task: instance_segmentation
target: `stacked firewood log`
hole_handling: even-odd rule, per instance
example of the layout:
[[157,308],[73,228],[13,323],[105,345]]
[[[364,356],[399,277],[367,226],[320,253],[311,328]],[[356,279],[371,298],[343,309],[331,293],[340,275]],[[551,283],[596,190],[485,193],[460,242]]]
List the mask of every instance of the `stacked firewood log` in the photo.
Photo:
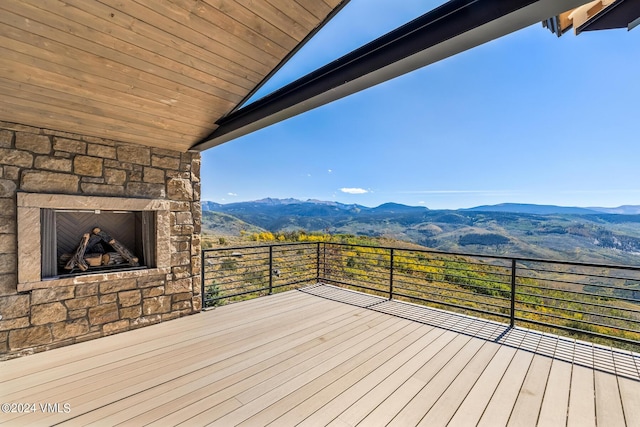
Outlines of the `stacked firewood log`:
[[[84,233],[74,253],[70,254],[63,254],[60,258],[60,262],[64,264],[64,269],[72,271],[77,268],[81,271],[85,271],[92,267],[106,266],[122,264],[127,264],[131,266],[139,266],[139,260],[129,249],[100,229],[96,227],[89,233]],[[105,243],[114,251],[106,251],[103,243]]]

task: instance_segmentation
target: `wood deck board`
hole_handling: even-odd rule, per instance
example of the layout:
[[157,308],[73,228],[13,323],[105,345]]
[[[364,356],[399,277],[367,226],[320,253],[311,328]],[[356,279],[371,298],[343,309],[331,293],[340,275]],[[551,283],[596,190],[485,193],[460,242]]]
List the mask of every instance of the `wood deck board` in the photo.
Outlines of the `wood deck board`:
[[535,355],[533,359],[528,372],[518,396],[508,423],[509,426],[536,426],[551,366],[553,360],[543,356]]
[[551,427],[559,425],[565,425],[566,423],[571,377],[571,364],[563,361],[553,360],[547,381],[547,385],[538,417],[538,425]]
[[188,425],[307,426],[442,425],[640,425],[640,377],[637,372],[638,355],[517,328],[506,330],[502,324],[372,297],[321,284],[304,291],[292,291],[218,308],[200,314],[92,341],[0,363],[0,401],[9,402],[70,403],[71,413],[0,413],[0,425],[13,425]]
[[360,420],[410,380],[413,375],[428,362],[443,352],[454,350],[466,342],[464,338],[446,331],[426,347],[415,353],[409,354],[409,360],[398,366],[402,359],[397,362],[393,361],[386,367],[368,376],[332,401],[326,408],[329,410],[321,409],[301,425],[322,425],[325,417],[330,416],[338,416],[340,420],[348,425],[354,425],[351,420],[356,422]]
[[[320,323],[315,327],[309,327],[270,342],[264,345],[254,346],[249,350],[220,360],[211,360],[209,365],[202,369],[190,373],[169,383],[151,388],[137,395],[132,399],[104,407],[97,411],[109,416],[117,414],[111,421],[123,416],[122,409],[134,406],[139,413],[154,411],[155,416],[162,417],[162,411],[157,407],[166,406],[166,402],[173,402],[177,405],[185,405],[192,402],[195,393],[199,390],[217,382],[221,387],[234,383],[236,377],[241,377],[269,369],[276,365],[280,359],[286,359],[296,354],[306,348],[314,348],[319,341],[319,337],[328,337],[327,331],[335,331],[335,326],[327,327],[324,323]],[[345,318],[341,324],[348,325],[353,323],[353,319]],[[130,410],[127,419],[132,416]]]
[[[319,337],[326,335],[327,331],[335,330],[335,327],[328,327],[321,323],[317,329],[308,328],[287,336],[275,342],[270,343],[269,349],[262,346],[255,347],[248,351],[211,364],[204,369],[184,376],[169,383],[154,387],[129,399],[106,406],[84,417],[80,417],[82,421],[96,421],[108,415],[109,421],[114,423],[123,421],[131,417],[131,411],[123,412],[134,405],[140,414],[149,411],[155,411],[156,415],[161,416],[157,407],[167,402],[174,402],[214,382],[238,373],[242,371],[246,374],[251,370],[256,372],[272,367],[277,361],[276,357],[286,358],[296,354],[300,349],[316,344]],[[347,324],[352,322],[352,318],[346,318],[342,321]],[[290,347],[280,347],[284,342],[288,342]]]
[[517,397],[527,373],[531,362],[533,358],[533,353],[526,351],[518,351],[515,355],[494,392],[489,403],[482,416],[478,425],[483,426],[505,425],[507,424]]
[[244,407],[218,420],[212,424],[221,426],[236,425],[244,421],[251,416],[256,414],[305,385],[311,381],[324,375],[328,375],[341,364],[346,362],[350,359],[357,357],[368,348],[376,343],[386,334],[397,332],[399,327],[404,325],[396,323],[389,325],[380,325],[379,332],[374,334],[366,333],[367,339],[345,341],[326,352],[306,361],[294,369],[288,370],[286,374],[261,385],[265,387],[253,387],[246,392],[235,397],[245,403]]
[[[338,390],[345,389],[348,385],[352,385],[355,380],[362,377],[364,373],[369,373],[378,368],[384,361],[394,357],[402,350],[425,334],[424,330],[417,324],[406,326],[402,331],[403,335],[399,333],[382,341],[363,352],[356,358],[352,358],[327,374],[315,379],[299,389],[296,393],[292,393],[259,413],[248,419],[242,425],[266,425],[277,420],[276,424],[285,425],[294,425],[307,415],[322,407],[324,400],[321,399],[322,393],[333,386],[334,391],[330,391],[324,395],[334,396]],[[301,418],[293,419],[296,412],[303,414]],[[298,411],[293,410],[296,406]]]
[[[152,358],[146,357],[129,360],[113,365],[107,365],[107,369],[99,372],[87,371],[72,375],[44,384],[39,388],[29,388],[21,398],[26,398],[32,395],[37,395],[48,401],[55,401],[62,394],[68,398],[73,398],[78,410],[82,411],[86,406],[90,407],[101,406],[119,395],[131,396],[144,390],[158,383],[162,383],[196,371],[205,367],[215,361],[243,352],[250,346],[255,346],[269,343],[280,335],[287,336],[293,331],[300,328],[313,326],[310,321],[308,325],[301,324],[270,335],[258,330],[248,336],[251,340],[243,340],[241,335],[229,343],[225,340],[215,341],[184,357],[184,352],[173,350]],[[220,348],[215,349],[216,343],[220,344]]]
[[[597,371],[595,373],[595,393],[597,413],[596,412],[597,421],[597,425],[601,426],[605,425],[613,427],[625,425],[625,420],[623,410],[617,379],[615,375],[605,373]],[[638,404],[640,404],[640,395],[638,395]]]
[[636,425],[640,425],[640,404],[638,404],[640,393],[640,382],[624,378],[619,377],[618,380],[621,398],[623,406],[626,424],[630,426]]
[[[267,348],[277,348],[276,352],[283,352],[286,348],[282,344],[289,342],[295,343],[297,337],[301,336],[305,339],[314,339],[314,334],[323,324],[319,323],[315,325],[308,325],[304,328],[288,328],[279,333],[272,335],[265,335],[265,339],[249,341],[245,346],[240,347],[231,345],[229,351],[224,352],[216,351],[209,355],[203,352],[193,358],[178,360],[178,365],[186,363],[187,367],[183,368],[178,368],[171,374],[189,376],[192,382],[178,390],[174,388],[155,402],[151,401],[152,407],[148,411],[154,410],[142,418],[161,416],[164,410],[171,412],[171,406],[163,405],[162,402],[172,402],[176,399],[181,398],[180,404],[185,405],[197,397],[197,392],[204,396],[211,394],[206,389],[211,386],[222,388],[233,385],[255,370],[265,368],[264,372],[270,375],[277,371],[274,367],[277,363],[278,357],[292,356],[290,352],[279,353],[274,356],[275,362],[268,359],[264,360]],[[255,362],[262,361],[238,373],[234,372],[235,367],[243,365],[239,362],[248,359]],[[258,349],[264,353],[252,358],[252,349]],[[345,323],[345,327],[352,328],[355,322],[349,318]],[[144,406],[136,406],[135,411],[141,412]],[[317,345],[311,345],[310,349],[319,349]],[[215,375],[217,373],[224,374],[223,379]],[[213,371],[214,375],[209,377],[205,374]],[[230,363],[226,363],[228,359],[233,359]],[[300,329],[299,335],[295,329]],[[157,409],[158,405],[164,408]],[[150,389],[146,389],[142,392],[146,392]],[[172,383],[176,385],[175,379]],[[277,342],[273,338],[278,338]],[[184,396],[188,396],[185,401]]]
[[567,427],[579,426],[584,427],[596,425],[595,401],[594,396],[594,374],[593,370],[582,366],[574,365],[572,372]]
[[509,347],[501,346],[496,355],[491,361],[471,389],[466,395],[450,421],[451,425],[464,425],[475,426],[480,419],[492,395],[517,351],[516,349]]
[[420,425],[430,426],[435,425],[444,425],[448,424],[461,404],[465,399],[468,393],[496,355],[501,346],[486,342],[478,352],[460,372],[438,399],[425,416],[421,419]]
[[[195,390],[186,390],[188,394],[172,401],[169,396],[163,400],[171,402],[171,405],[163,405],[159,401],[156,409],[140,418],[135,418],[131,420],[137,424],[148,421],[150,416],[155,420],[162,421],[161,424],[178,422],[182,414],[198,415],[209,407],[213,408],[228,399],[249,389],[255,385],[267,382],[283,372],[325,351],[335,345],[335,341],[356,336],[373,320],[380,322],[386,320],[379,317],[372,319],[363,316],[362,321],[364,325],[353,321],[337,330],[324,335],[320,341],[314,345],[302,345],[292,348],[290,352],[275,356],[230,375],[225,372],[219,380],[204,381],[203,386]],[[177,407],[181,409],[172,411],[172,407]],[[285,344],[285,349],[291,346]]]
[[[446,364],[437,372],[430,372],[429,375],[425,375],[422,369],[414,378],[424,381],[424,385],[414,397],[397,414],[392,420],[390,425],[394,426],[411,425],[419,425],[425,416],[425,412],[429,412],[438,399],[443,396],[448,387],[453,384],[455,380],[462,371],[466,369],[471,361],[475,359],[482,363],[482,356],[476,357],[480,354],[485,355],[481,350],[486,343],[480,340],[476,340],[472,339],[454,356],[449,359]],[[375,418],[375,412],[370,415]]]
[[[298,424],[305,425],[320,425],[328,423],[335,418],[353,402],[357,401],[366,392],[392,376],[397,379],[405,376],[403,370],[409,372],[417,370],[421,364],[419,358],[415,358],[415,354],[424,354],[425,358],[429,357],[422,352],[429,351],[435,353],[455,337],[453,333],[446,333],[441,330],[430,329],[426,334],[372,371],[357,371],[324,389],[314,397],[313,402],[303,405],[294,408],[281,418],[277,420],[282,425]],[[426,350],[430,345],[432,349]]]
[[[66,374],[69,370],[79,372],[82,366],[86,366],[87,359],[91,361],[91,374],[95,374],[101,367],[121,361],[131,361],[135,356],[152,355],[156,351],[162,353],[168,353],[174,348],[180,349],[189,345],[192,340],[198,342],[209,339],[217,338],[225,334],[234,333],[239,327],[243,334],[255,329],[246,330],[247,318],[240,317],[221,328],[208,332],[200,328],[193,328],[193,322],[178,322],[172,323],[170,328],[164,328],[162,334],[153,336],[146,340],[139,342],[139,338],[145,334],[147,330],[139,330],[123,336],[114,336],[109,338],[109,343],[106,339],[92,342],[93,346],[86,346],[87,352],[81,352],[82,358],[69,357],[65,352],[54,353],[51,358],[44,358],[45,366],[29,366],[19,365],[19,359],[7,362],[10,371],[6,379],[1,382],[6,391],[11,391],[13,386],[24,389],[32,383],[42,384],[53,378],[57,378],[61,373]],[[272,307],[271,311],[265,313],[260,311],[254,311],[255,320],[265,321],[275,315],[277,307]],[[164,341],[167,334],[175,337],[169,344]],[[311,311],[312,305],[304,304],[299,307]],[[316,310],[322,311],[328,309],[321,305]],[[118,347],[113,348],[116,341]],[[113,351],[106,352],[109,347]],[[17,368],[23,366],[23,371]]]
[[[24,364],[20,358],[4,362],[8,372],[0,380],[0,384],[15,378],[23,381],[25,376],[29,374],[36,375],[40,372],[48,371],[56,367],[67,367],[74,362],[85,362],[90,358],[99,356],[109,351],[112,358],[118,353],[123,352],[130,356],[137,346],[143,346],[147,350],[150,343],[168,335],[174,335],[174,339],[169,344],[165,343],[159,346],[163,347],[188,340],[183,334],[190,333],[197,337],[207,335],[211,333],[221,333],[235,326],[246,324],[251,321],[258,321],[263,320],[274,315],[274,311],[280,308],[271,301],[265,300],[262,307],[254,307],[253,300],[241,305],[237,305],[226,307],[224,312],[216,313],[216,321],[225,322],[224,327],[208,330],[204,329],[210,324],[210,319],[198,316],[186,317],[164,324],[162,329],[156,328],[137,329],[126,334],[116,335],[93,341],[91,346],[74,346],[74,352],[47,352],[48,357],[34,357],[29,365]],[[282,305],[295,304],[297,300],[290,298],[277,300]],[[242,315],[251,312],[253,319],[249,320]],[[243,310],[229,310],[241,306]]]

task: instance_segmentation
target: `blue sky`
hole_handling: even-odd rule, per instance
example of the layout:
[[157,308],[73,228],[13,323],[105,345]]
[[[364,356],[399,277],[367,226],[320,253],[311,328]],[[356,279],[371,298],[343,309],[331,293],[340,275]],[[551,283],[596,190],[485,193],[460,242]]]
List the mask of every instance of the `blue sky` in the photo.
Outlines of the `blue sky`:
[[[453,209],[506,202],[586,206],[640,205],[640,141],[638,105],[640,98],[640,29],[590,32],[575,36],[572,31],[559,38],[537,24],[523,30],[204,152],[202,172],[202,200],[229,203],[268,197],[329,200],[373,206],[388,202],[427,206],[432,209]],[[394,0],[351,0],[350,4],[287,64],[262,91],[260,97],[437,6],[441,1]]]

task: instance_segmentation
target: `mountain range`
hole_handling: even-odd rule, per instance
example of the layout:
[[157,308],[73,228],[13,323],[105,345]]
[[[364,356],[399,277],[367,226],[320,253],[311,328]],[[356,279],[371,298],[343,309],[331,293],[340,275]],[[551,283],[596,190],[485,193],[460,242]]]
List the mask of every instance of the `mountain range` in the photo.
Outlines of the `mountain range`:
[[408,242],[443,251],[509,255],[540,258],[636,265],[640,264],[640,206],[623,206],[616,208],[589,208],[509,203],[456,210],[431,210],[427,208],[391,203],[386,203],[373,208],[360,205],[326,201],[266,198],[258,201],[223,204],[203,201],[203,231],[214,235],[229,236],[256,232],[260,230],[274,233],[300,230],[336,234],[346,234],[388,238]]
[[[375,212],[390,211],[399,212],[429,210],[425,207],[419,207],[393,203],[387,203],[371,208],[356,204],[343,204],[338,202],[309,199],[305,201],[292,198],[283,199],[273,198],[266,198],[255,201],[223,204],[210,201],[202,201],[202,211],[224,211],[260,209],[267,207],[297,206],[298,211],[301,204],[307,211],[312,211],[320,207],[332,207],[339,211],[354,211]],[[515,213],[547,215],[552,214],[562,214],[585,215],[606,213],[628,215],[640,215],[640,205],[625,205],[613,208],[601,207],[568,207],[552,205],[523,204],[513,203],[503,203],[494,205],[484,205],[470,208],[460,209],[458,211],[506,212]]]

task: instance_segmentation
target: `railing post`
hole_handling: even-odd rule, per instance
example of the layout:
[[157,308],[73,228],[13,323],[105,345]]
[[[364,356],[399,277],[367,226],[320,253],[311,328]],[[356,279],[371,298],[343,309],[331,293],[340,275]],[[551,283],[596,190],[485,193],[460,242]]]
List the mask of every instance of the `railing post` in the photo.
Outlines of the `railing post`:
[[389,300],[393,300],[393,290],[394,270],[394,250],[392,247],[390,250],[390,272],[389,293]]
[[269,247],[269,295],[273,294],[272,293],[273,285],[273,247],[271,244]]
[[511,270],[511,298],[510,305],[511,303],[510,310],[510,327],[515,327],[515,307],[516,285],[516,259],[512,259]]
[[321,243],[319,242],[317,242],[317,248],[316,254],[317,258],[316,269],[316,282],[319,282],[320,280],[320,247]]
[[323,243],[322,256],[322,279],[326,281],[328,274],[328,270],[327,263],[328,263],[327,259],[327,255],[326,242]]
[[205,252],[203,249],[201,252],[201,310],[202,312],[205,308],[205,256]]

